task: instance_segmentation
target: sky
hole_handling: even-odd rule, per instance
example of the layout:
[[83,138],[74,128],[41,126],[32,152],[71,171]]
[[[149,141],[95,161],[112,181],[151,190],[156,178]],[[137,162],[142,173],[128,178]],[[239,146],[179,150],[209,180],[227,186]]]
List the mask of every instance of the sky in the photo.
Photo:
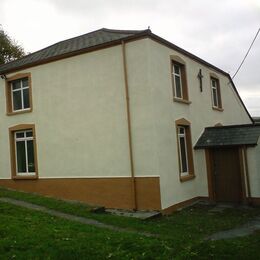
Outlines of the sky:
[[[124,29],[147,29],[149,25],[152,32],[177,45],[233,75],[240,64],[254,37],[260,26],[260,0],[140,0],[36,0],[0,0],[0,23],[5,31],[22,46],[26,52],[33,52],[57,42],[101,28]],[[260,117],[260,33],[244,64],[234,80],[239,93],[251,115]]]

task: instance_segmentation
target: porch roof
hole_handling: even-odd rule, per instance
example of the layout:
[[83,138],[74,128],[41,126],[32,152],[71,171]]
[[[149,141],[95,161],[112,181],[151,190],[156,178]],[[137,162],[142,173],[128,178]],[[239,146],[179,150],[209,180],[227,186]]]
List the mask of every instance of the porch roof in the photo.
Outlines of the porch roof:
[[198,140],[194,148],[196,149],[211,148],[215,147],[232,146],[239,146],[244,145],[249,146],[253,146],[257,145],[258,139],[260,135],[260,125],[255,125],[252,124],[248,125],[239,125],[211,127],[207,127],[202,134]]

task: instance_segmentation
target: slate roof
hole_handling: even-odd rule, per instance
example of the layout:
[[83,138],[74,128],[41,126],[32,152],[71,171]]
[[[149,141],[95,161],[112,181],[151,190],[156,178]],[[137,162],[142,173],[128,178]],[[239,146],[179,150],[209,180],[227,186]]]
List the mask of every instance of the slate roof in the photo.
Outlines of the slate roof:
[[260,125],[256,125],[250,124],[252,125],[240,125],[217,127],[209,127],[205,129],[203,133],[198,140],[194,148],[196,149],[211,148],[215,147],[232,146],[236,146],[243,145],[252,146],[257,145],[258,140],[260,135]]
[[128,41],[128,40],[137,39],[144,37],[148,37],[191,58],[204,65],[210,67],[215,70],[229,77],[229,74],[217,67],[209,63],[193,54],[158,36],[152,33],[150,29],[142,30],[117,30],[111,29],[104,28],[73,38],[56,43],[48,47],[28,55],[20,59],[10,62],[6,64],[0,65],[0,74],[7,74],[11,72],[45,63],[56,60],[73,56],[84,53],[92,49],[96,49],[108,46],[116,45],[121,43],[121,40]]
[[28,55],[20,59],[10,62],[6,64],[0,65],[0,74],[8,72],[8,71],[28,65],[46,61],[50,59],[54,59],[66,54],[69,54],[88,49],[92,47],[102,45],[134,36],[138,35],[149,30],[114,30],[104,28],[79,36],[66,40],[56,43],[48,47]]
[[260,117],[253,117],[253,120],[255,124],[260,124]]

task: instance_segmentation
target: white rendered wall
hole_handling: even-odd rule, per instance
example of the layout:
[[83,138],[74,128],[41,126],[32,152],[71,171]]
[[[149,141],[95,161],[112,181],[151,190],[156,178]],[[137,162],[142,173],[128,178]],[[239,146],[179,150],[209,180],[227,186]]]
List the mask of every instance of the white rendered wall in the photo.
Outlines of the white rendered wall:
[[260,196],[260,141],[258,141],[258,145],[255,147],[249,148],[247,149],[248,167],[249,176],[251,192],[251,196],[254,197],[259,198]]
[[149,39],[145,39],[131,42],[126,45],[126,53],[127,67],[129,90],[132,131],[133,149],[134,167],[136,176],[159,176],[158,161],[158,151],[155,140],[156,138],[156,128],[155,105],[154,103],[152,89],[149,83],[149,65],[150,67],[149,58]]
[[[5,116],[5,104],[4,81],[0,79],[0,111],[1,115],[0,124],[0,178],[11,178],[8,128],[13,125],[25,123],[34,123],[36,127],[39,175],[40,178],[65,177],[118,177],[130,176],[130,169],[123,66],[121,46],[117,46],[30,68],[21,72],[32,72],[33,112],[12,116]],[[212,111],[209,73],[213,71],[182,55],[149,39],[145,39],[126,43],[126,54],[132,125],[134,165],[136,176],[160,176],[161,198],[163,208],[194,197],[208,195],[206,168],[204,150],[193,151],[196,179],[181,183],[179,179],[175,119],[184,118],[191,122],[192,143],[194,145],[206,126],[212,126],[219,122],[224,125],[250,123],[250,120],[228,82],[227,78],[218,73],[220,81],[224,112]],[[185,60],[188,79],[189,98],[192,103],[188,105],[173,102],[173,96],[171,78],[170,55],[178,55]],[[203,93],[200,92],[197,75],[200,68],[204,76],[203,81]]]
[[0,123],[0,178],[11,178],[8,128],[14,125],[28,123],[34,123],[36,128],[39,176],[40,178],[51,177],[75,177],[130,176],[130,169],[127,126],[124,79],[121,46],[117,46],[81,55],[27,69],[18,73],[30,72],[32,79],[32,90],[33,112],[10,116],[5,116],[5,101],[4,80],[0,80],[0,112],[1,116]]
[[[155,116],[155,137],[158,165],[158,171],[160,175],[162,208],[166,208],[179,202],[199,196],[208,196],[208,192],[206,168],[205,155],[204,150],[199,150],[193,151],[193,155],[196,179],[181,183],[179,179],[177,148],[177,142],[175,124],[176,119],[184,118],[191,122],[191,127],[192,143],[194,146],[206,126],[213,126],[218,123],[225,125],[238,124],[247,124],[251,122],[247,114],[231,86],[227,77],[180,54],[151,40],[149,42],[149,76],[148,83],[151,89],[152,93],[153,112]],[[190,105],[174,102],[173,98],[170,55],[176,55],[182,58],[186,63],[186,69],[188,89]],[[220,82],[222,100],[223,112],[213,110],[212,107],[210,83],[210,72],[218,75]],[[203,92],[200,92],[199,81],[197,77],[200,68],[202,69],[203,79]]]

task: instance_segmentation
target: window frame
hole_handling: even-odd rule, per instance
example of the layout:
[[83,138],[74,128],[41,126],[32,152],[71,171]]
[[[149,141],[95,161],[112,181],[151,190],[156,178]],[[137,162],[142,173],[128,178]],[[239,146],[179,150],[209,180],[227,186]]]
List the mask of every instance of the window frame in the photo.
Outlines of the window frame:
[[[35,125],[33,124],[21,124],[9,128],[10,151],[11,171],[12,180],[13,179],[38,179],[38,170],[37,151],[36,138],[35,129]],[[29,172],[28,171],[28,167],[26,173],[22,172],[23,173],[18,173],[17,168],[17,164],[17,139],[16,134],[19,133],[25,132],[29,132],[30,130],[32,133],[32,137],[28,137],[22,138],[21,139],[33,140],[34,158],[34,166],[35,170],[33,173]],[[26,158],[26,163],[28,163],[27,159]]]
[[[184,61],[180,57],[173,55],[170,56],[171,64],[171,73],[172,85],[173,97],[173,101],[182,103],[186,104],[190,104],[188,92],[187,78],[186,71],[186,65]],[[175,77],[177,76],[180,78],[181,92],[181,97],[178,97],[176,93],[177,93],[176,88],[176,81]],[[174,66],[178,66],[180,71],[180,73],[179,74],[175,72],[175,70]]]
[[[223,111],[222,104],[221,94],[219,78],[214,75],[210,75],[210,83],[211,93],[212,107],[214,110]],[[215,90],[215,95],[217,103],[218,104],[215,104],[214,97],[214,92]],[[215,82],[215,86],[214,87],[213,82]]]
[[[24,113],[32,112],[33,107],[32,98],[32,86],[31,73],[20,73],[6,79],[6,114],[8,115],[12,115]],[[21,91],[21,93],[23,108],[21,109],[14,110],[13,97],[13,93],[20,91]],[[23,93],[25,89],[28,89],[29,95],[29,108],[24,108],[24,103],[23,97],[24,93]],[[19,80],[20,80],[21,84],[20,88],[16,90],[13,89],[13,82]],[[24,87],[22,87],[22,79],[23,79],[26,78],[28,79],[28,86]]]
[[[173,66],[172,72],[174,88],[174,97],[179,99],[183,99],[183,89],[182,74],[183,74],[181,65],[173,61],[173,63],[172,68]],[[180,86],[180,97],[178,96],[177,95],[178,90],[177,92],[176,76],[177,77],[179,78]],[[178,67],[179,72],[178,74],[175,70],[175,67]]]
[[[177,148],[178,157],[179,171],[179,178],[181,182],[187,181],[192,179],[195,178],[194,168],[193,155],[193,151],[191,135],[191,131],[190,122],[183,118],[175,121],[176,128]],[[187,171],[183,171],[182,158],[181,144],[180,139],[184,137],[185,143],[186,164]],[[184,129],[184,133],[180,133],[180,129]]]
[[[189,167],[188,156],[187,139],[186,127],[181,125],[178,125],[177,128],[178,141],[179,149],[178,149],[180,160],[180,173],[181,177],[185,176],[189,174]],[[184,150],[185,158],[186,170],[185,172],[183,168],[184,168],[182,155],[183,155],[181,143],[181,139],[185,140],[184,141]],[[183,130],[183,133],[181,133],[181,130]]]

